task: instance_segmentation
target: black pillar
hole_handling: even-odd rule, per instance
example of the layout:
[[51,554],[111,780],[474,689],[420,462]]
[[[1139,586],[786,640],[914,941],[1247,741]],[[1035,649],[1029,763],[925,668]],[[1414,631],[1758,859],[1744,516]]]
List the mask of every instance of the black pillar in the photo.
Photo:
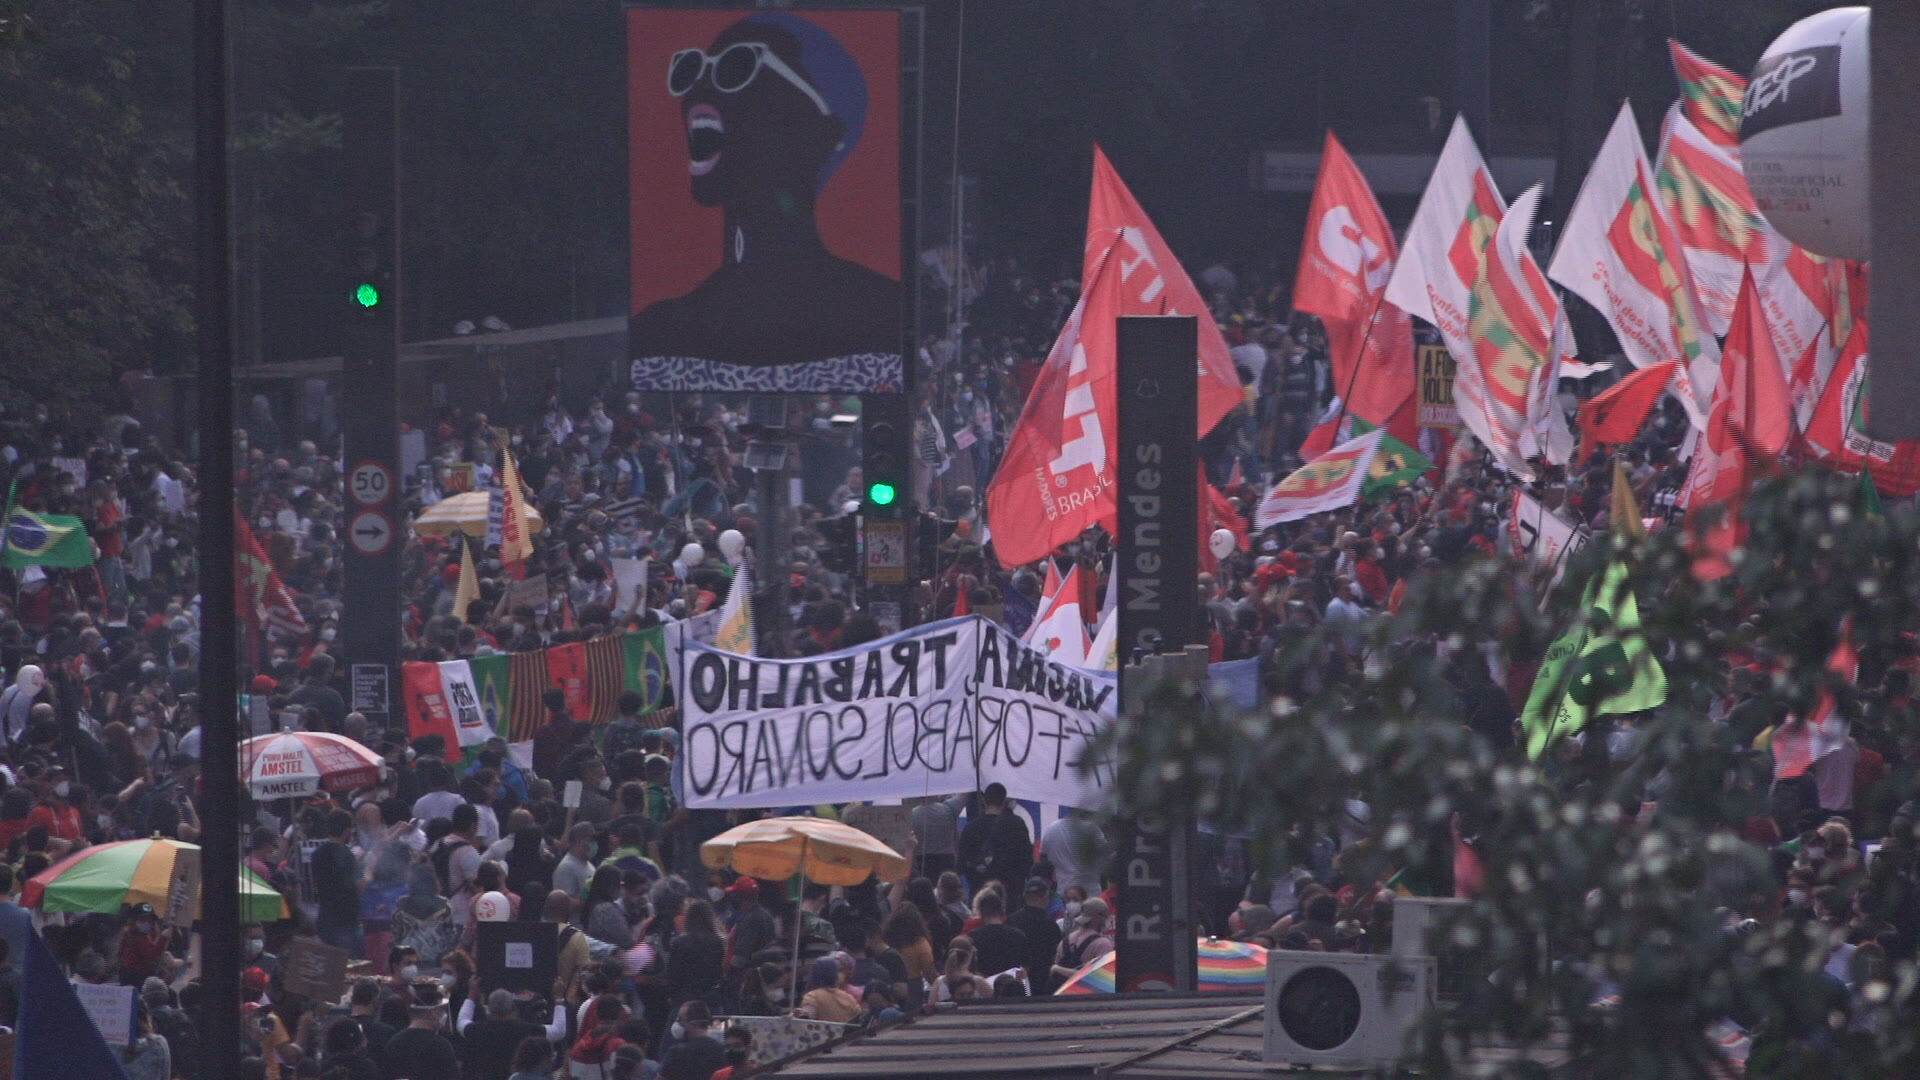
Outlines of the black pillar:
[[194,20],[196,320],[198,354],[196,380],[199,435],[198,575],[201,595],[200,718],[202,727],[201,978],[204,994],[199,1024],[203,1045],[200,1066],[205,1076],[236,1076],[240,1061],[239,816],[237,670],[238,623],[234,597],[233,415],[232,398],[234,331],[231,285],[230,168],[227,141],[229,98],[225,0],[194,0]]

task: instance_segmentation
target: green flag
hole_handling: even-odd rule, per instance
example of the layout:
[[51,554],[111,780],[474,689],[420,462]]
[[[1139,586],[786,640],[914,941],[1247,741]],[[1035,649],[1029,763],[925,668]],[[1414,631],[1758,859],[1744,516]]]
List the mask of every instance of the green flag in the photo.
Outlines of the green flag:
[[[1416,449],[1388,434],[1383,437],[1362,487],[1362,497],[1372,497],[1413,481],[1433,468],[1432,461]],[[1355,416],[1351,421],[1351,429],[1356,436],[1372,431],[1375,425]]]
[[1529,757],[1536,759],[1557,738],[1581,731],[1592,716],[1631,713],[1653,708],[1665,702],[1667,686],[1663,669],[1650,652],[1642,630],[1636,599],[1627,585],[1626,565],[1614,562],[1584,590],[1579,621],[1550,647],[1540,667],[1521,718]]
[[1860,499],[1863,512],[1868,516],[1884,516],[1884,511],[1870,469],[1863,465],[1860,475],[1861,488]]
[[623,689],[638,692],[642,698],[641,715],[652,713],[666,706],[670,690],[664,630],[657,626],[622,635],[623,669]]
[[4,543],[0,545],[0,565],[14,570],[34,565],[73,569],[91,566],[95,560],[93,547],[82,520],[75,516],[40,513],[16,506],[10,489],[4,528]]

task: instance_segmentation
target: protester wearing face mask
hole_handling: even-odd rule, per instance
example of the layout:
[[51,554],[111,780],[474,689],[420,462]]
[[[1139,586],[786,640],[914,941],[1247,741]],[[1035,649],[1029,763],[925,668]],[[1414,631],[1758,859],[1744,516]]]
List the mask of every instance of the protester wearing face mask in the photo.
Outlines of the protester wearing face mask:
[[659,1080],[710,1080],[714,1073],[728,1065],[726,1051],[723,1045],[710,1034],[712,1015],[710,1008],[702,1001],[689,1001],[680,1007],[677,1017],[671,1028],[672,1045],[663,1058]]
[[167,946],[172,937],[155,914],[151,904],[135,904],[127,927],[120,935],[120,981],[127,986],[138,986],[152,976],[170,979],[179,963],[167,954]]
[[243,927],[242,947],[245,961],[248,966],[259,968],[270,978],[277,969],[279,956],[267,950],[267,942],[264,928],[259,923],[251,923]]
[[46,828],[49,838],[49,853],[62,854],[83,842],[85,833],[82,818],[73,798],[74,787],[64,766],[54,765],[48,769],[43,778],[43,789],[41,802],[28,817],[28,828],[38,825]]

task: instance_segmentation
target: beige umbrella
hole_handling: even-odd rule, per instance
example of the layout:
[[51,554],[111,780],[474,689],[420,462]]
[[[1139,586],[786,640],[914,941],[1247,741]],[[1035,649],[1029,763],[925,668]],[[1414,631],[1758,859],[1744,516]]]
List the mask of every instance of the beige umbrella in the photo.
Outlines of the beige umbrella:
[[[783,817],[748,822],[727,831],[701,845],[702,863],[713,869],[731,868],[738,874],[764,880],[785,880],[799,874],[820,884],[849,886],[864,882],[871,875],[891,883],[907,876],[910,867],[907,859],[877,839],[839,821],[810,817]],[[793,991],[789,1001],[797,1002],[798,964],[801,919],[796,911],[793,921]]]
[[[420,535],[433,536],[448,536],[456,530],[476,539],[485,538],[488,528],[489,495],[484,491],[471,491],[451,496],[425,509],[413,523],[414,531]],[[538,533],[544,528],[544,522],[536,509],[529,504],[527,514],[531,532]]]

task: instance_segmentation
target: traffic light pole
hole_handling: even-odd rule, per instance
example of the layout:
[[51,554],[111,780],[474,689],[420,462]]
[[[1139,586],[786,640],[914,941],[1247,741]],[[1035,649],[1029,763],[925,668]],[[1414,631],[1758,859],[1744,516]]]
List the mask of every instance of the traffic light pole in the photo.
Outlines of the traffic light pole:
[[896,394],[862,395],[862,470],[865,490],[861,508],[861,569],[866,586],[867,609],[885,631],[900,630],[911,619],[906,609],[914,529],[909,527],[915,512],[911,483],[912,400],[910,391]]
[[398,139],[398,71],[392,67],[347,69],[344,85],[345,160],[348,201],[347,255],[337,297],[346,330],[342,366],[343,433],[347,487],[343,518],[345,569],[342,639],[352,709],[364,713],[374,731],[390,723],[400,649],[400,569],[397,368],[400,326],[400,231]]
[[196,303],[200,505],[197,547],[202,629],[199,668],[202,786],[200,953],[202,1074],[221,1077],[238,1075],[240,1062],[240,974],[238,717],[237,712],[238,621],[235,607],[232,380],[235,326],[231,288],[230,166],[227,141],[230,100],[225,0],[194,0],[194,71]]

